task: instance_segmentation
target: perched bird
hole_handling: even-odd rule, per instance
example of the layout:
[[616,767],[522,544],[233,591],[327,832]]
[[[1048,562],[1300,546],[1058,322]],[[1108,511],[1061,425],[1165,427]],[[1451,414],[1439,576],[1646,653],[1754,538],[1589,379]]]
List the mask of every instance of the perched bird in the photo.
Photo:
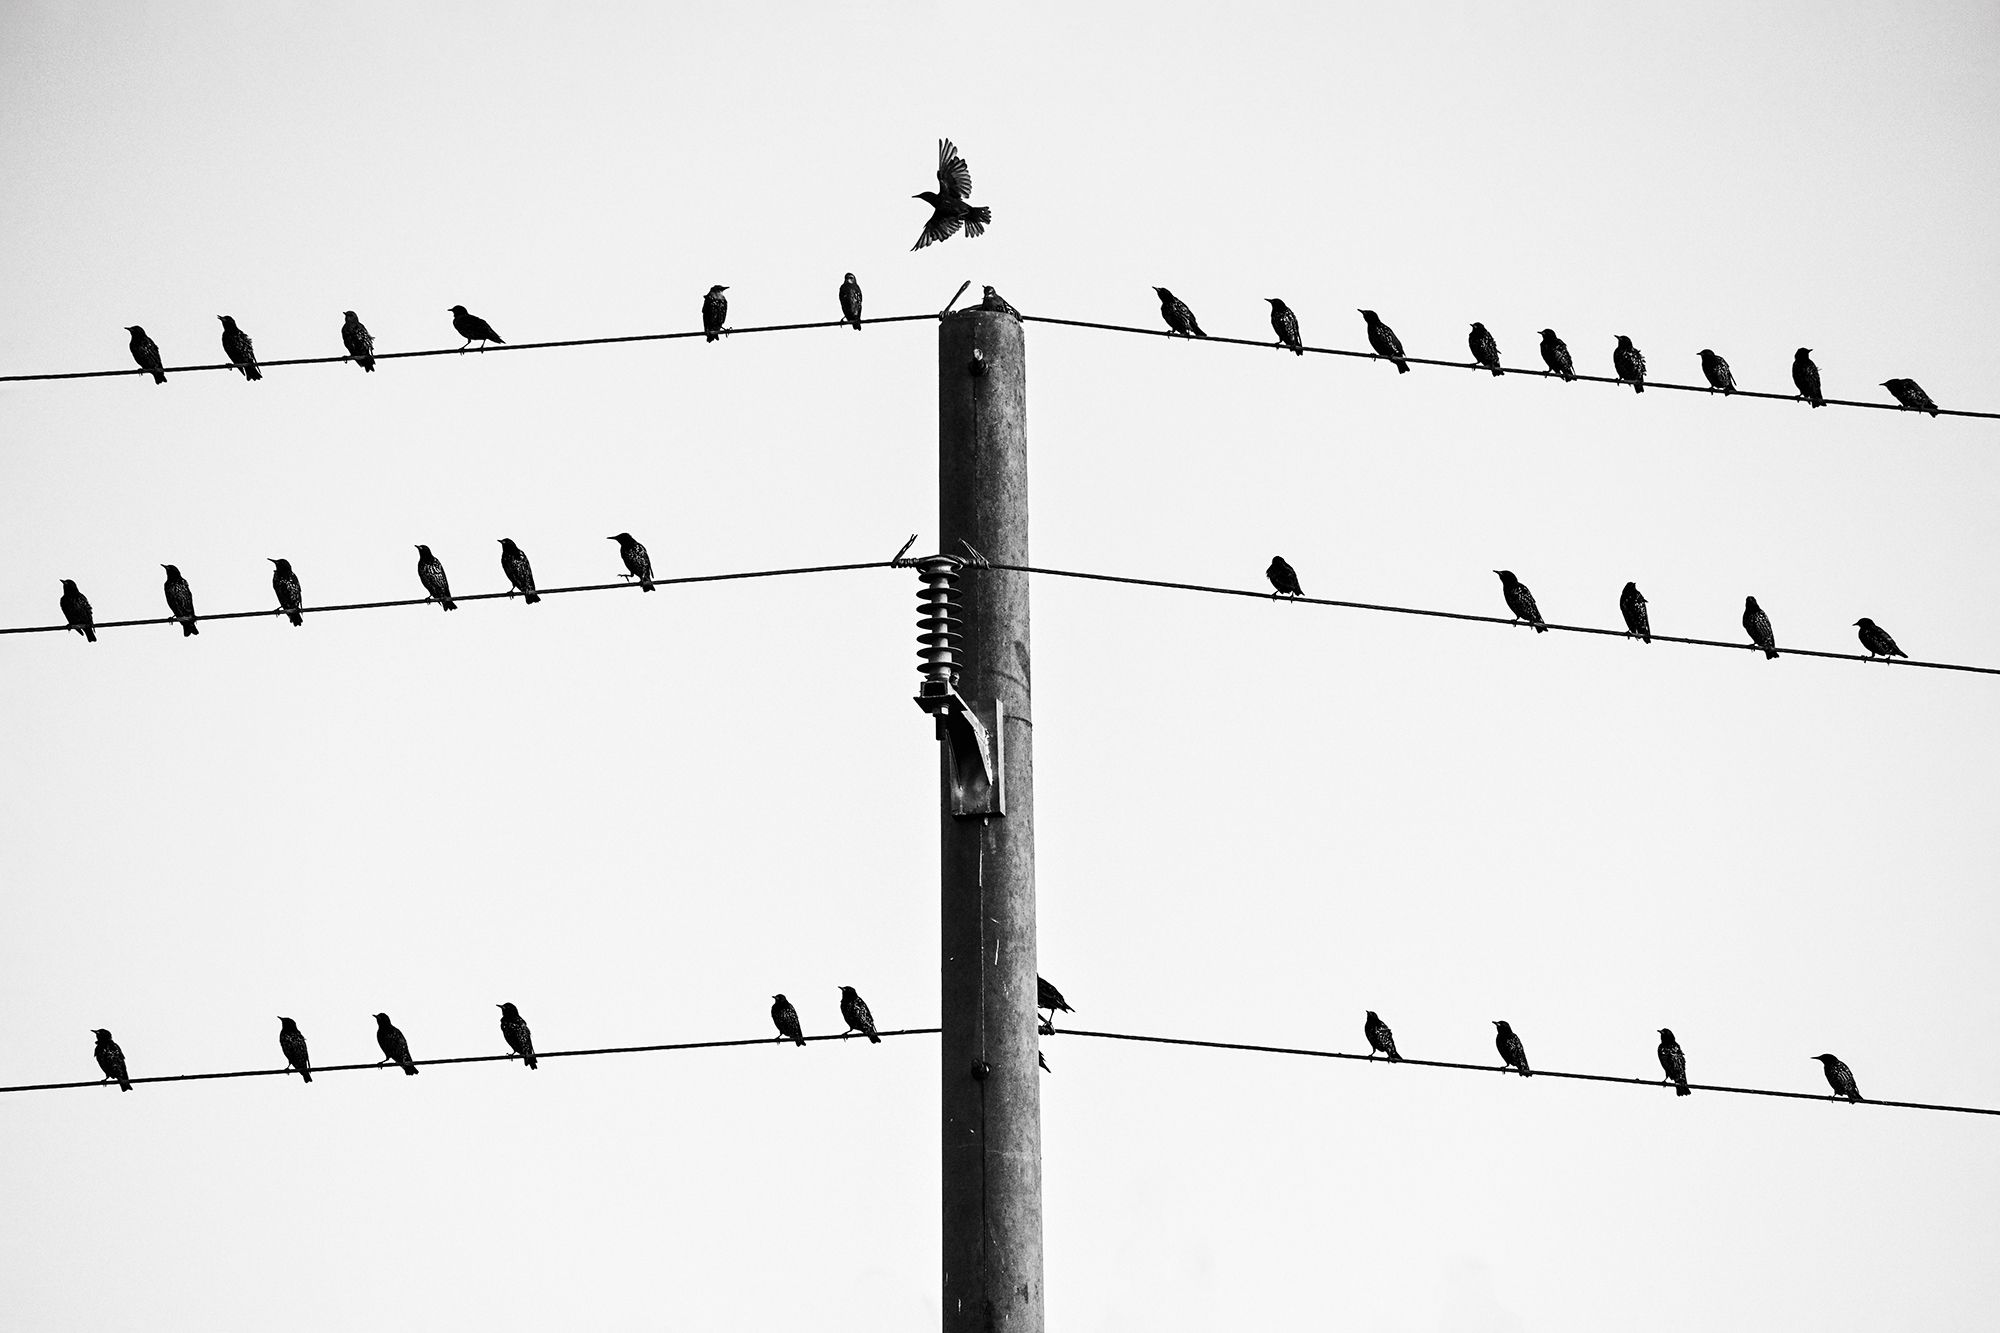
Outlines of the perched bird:
[[1162,317],[1172,332],[1180,335],[1204,338],[1208,336],[1200,327],[1191,309],[1168,289],[1156,286],[1154,290],[1160,299]]
[[1619,605],[1629,636],[1634,636],[1649,644],[1651,637],[1647,600],[1632,581],[1628,581],[1621,592]]
[[1531,591],[1510,570],[1495,570],[1502,584],[1504,601],[1517,623],[1526,623],[1532,626],[1537,633],[1546,632],[1546,626]]
[[1409,369],[1400,340],[1391,328],[1381,321],[1376,312],[1364,309],[1358,311],[1366,321],[1368,341],[1378,356],[1392,361],[1400,373],[1408,373]]
[[1869,618],[1864,617],[1854,623],[1858,629],[1860,642],[1871,657],[1881,656],[1886,662],[1889,658],[1907,656],[1898,646],[1890,635]]
[[1045,1057],[1038,1051],[1037,1057],[1039,1069],[1043,1072],[1053,1072],[1047,1063]]
[[[1836,1096],[1845,1098],[1852,1103],[1858,1103],[1863,1099],[1851,1068],[1837,1057],[1829,1053],[1824,1053],[1815,1057],[1822,1065],[1825,1078]],[[103,1034],[107,1039],[109,1034]]]
[[310,1084],[312,1080],[310,1060],[306,1040],[293,1019],[289,1017],[279,1016],[280,1027],[279,1040],[281,1051],[290,1068],[300,1073],[305,1083]]
[[250,337],[238,327],[232,316],[220,315],[219,319],[222,325],[221,344],[229,360],[244,376],[247,381],[256,381],[262,378]]
[[344,321],[341,331],[342,341],[348,353],[364,371],[372,373],[375,368],[373,337],[353,310],[344,311]]
[[122,1050],[114,1040],[110,1031],[103,1029],[93,1029],[96,1040],[94,1052],[96,1061],[105,1076],[104,1082],[116,1081],[122,1091],[130,1092],[131,1087]]
[[1010,314],[1019,319],[1021,313],[990,285],[984,285],[980,309]]
[[58,603],[66,621],[67,627],[80,633],[91,643],[96,642],[92,609],[88,600],[72,579],[62,579],[61,583],[63,590]]
[[166,576],[163,587],[164,596],[171,615],[180,623],[185,638],[198,634],[195,610],[190,585],[175,565],[166,564],[162,566]]
[[1551,329],[1546,328],[1540,331],[1541,338],[1540,351],[1550,373],[1559,376],[1566,381],[1573,381],[1576,377],[1570,352],[1563,340]]
[[1284,596],[1298,597],[1303,595],[1301,586],[1295,571],[1282,556],[1274,556],[1265,573],[1274,589],[1273,597]]
[[532,605],[541,600],[535,588],[534,577],[528,557],[512,540],[502,538],[500,542],[501,547],[500,564],[513,590],[509,594],[510,598],[517,591],[525,595],[525,604]]
[[713,343],[723,334],[728,306],[727,300],[723,293],[729,288],[713,284],[704,297],[702,307],[702,318],[705,341]]
[[1266,298],[1271,307],[1270,320],[1280,346],[1302,357],[1304,348],[1296,315],[1281,298]]
[[936,192],[927,191],[911,196],[931,204],[933,211],[912,250],[949,239],[963,225],[967,239],[979,237],[991,220],[990,207],[974,207],[965,202],[972,189],[972,180],[968,166],[949,139],[941,139],[939,143]]
[[301,627],[303,622],[301,614],[302,600],[301,584],[287,558],[269,558],[274,567],[272,582],[274,592],[280,605],[280,611],[287,616],[294,627]]
[[796,1009],[783,993],[772,995],[773,1002],[770,1011],[771,1018],[780,1035],[777,1040],[781,1043],[788,1039],[801,1048],[807,1045]]
[[1893,378],[1882,383],[1904,408],[1927,412],[1935,417],[1939,414],[1939,410],[1931,398],[1914,380],[1906,378]]
[[867,1004],[851,986],[841,986],[840,1012],[849,1029],[842,1034],[843,1039],[856,1031],[861,1032],[872,1043],[879,1044],[880,1039],[876,1032],[874,1020]]
[[1495,1020],[1496,1034],[1496,1046],[1505,1066],[1515,1068],[1523,1077],[1532,1076],[1521,1040],[1506,1020]]
[[527,1068],[534,1071],[538,1066],[530,1029],[513,1003],[505,1002],[497,1006],[501,1011],[500,1030],[510,1050],[516,1055],[522,1058]]
[[1658,1030],[1660,1040],[1657,1049],[1658,1058],[1668,1081],[1674,1084],[1677,1097],[1690,1095],[1686,1077],[1685,1055],[1670,1029],[1663,1028]]
[[1712,392],[1719,391],[1725,394],[1732,394],[1737,390],[1728,361],[1710,349],[1702,349],[1699,354],[1702,370]]
[[838,291],[839,306],[843,317],[857,332],[862,326],[863,293],[852,271],[844,274],[844,280]]
[[1627,335],[1617,335],[1617,342],[1612,355],[1613,364],[1618,380],[1632,384],[1636,393],[1642,393],[1646,366],[1644,356]]
[[438,601],[446,612],[455,611],[456,605],[449,587],[447,574],[440,560],[435,557],[427,545],[417,544],[417,575],[429,598]]
[[1045,1034],[1054,1032],[1054,1016],[1057,1011],[1068,1013],[1074,1012],[1058,988],[1038,975],[1037,980],[1037,1008],[1049,1011],[1048,1016],[1042,1025],[1042,1030]]
[[1755,647],[1762,650],[1768,660],[1774,659],[1779,655],[1770,621],[1753,596],[1747,596],[1741,622],[1744,629]]
[[505,343],[504,339],[497,334],[489,323],[480,317],[470,314],[463,305],[454,305],[450,310],[454,330],[467,341],[458,351],[463,352],[475,341],[480,342],[482,352],[487,343]]
[[400,1066],[406,1075],[415,1075],[420,1072],[412,1060],[406,1039],[401,1031],[391,1021],[386,1012],[373,1015],[377,1023],[376,1040],[386,1059],[379,1064],[386,1065],[392,1062]]
[[620,548],[619,554],[629,576],[638,580],[642,590],[649,592],[654,589],[653,574],[649,553],[643,544],[639,543],[629,532],[623,532],[607,539],[616,541]]
[[166,378],[160,353],[157,345],[141,326],[125,326],[131,336],[129,346],[131,354],[141,369],[151,374],[157,384],[166,384]]
[[1376,1053],[1384,1054],[1389,1062],[1399,1062],[1402,1058],[1397,1050],[1392,1030],[1374,1011],[1368,1010],[1364,1022],[1364,1034],[1370,1047],[1370,1061]]
[[1497,342],[1482,322],[1473,322],[1468,337],[1468,344],[1474,361],[1497,377],[1503,374]]
[[1808,402],[1815,408],[1825,405],[1825,400],[1822,393],[1820,372],[1810,355],[1812,349],[1803,347],[1796,350],[1792,371],[1792,377],[1799,392],[1798,397]]

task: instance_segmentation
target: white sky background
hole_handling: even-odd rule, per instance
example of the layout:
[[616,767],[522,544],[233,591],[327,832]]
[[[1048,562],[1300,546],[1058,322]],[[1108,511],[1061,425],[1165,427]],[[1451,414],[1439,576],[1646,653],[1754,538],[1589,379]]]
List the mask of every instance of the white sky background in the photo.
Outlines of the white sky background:
[[[1788,390],[1791,350],[1812,345],[1835,397],[1909,374],[1945,405],[1995,408],[2000,18],[1990,6],[1049,8],[72,6],[13,4],[0,15],[0,366],[10,372],[125,366],[125,324],[145,324],[173,364],[218,359],[218,313],[236,315],[265,358],[333,354],[349,306],[388,350],[448,345],[455,302],[519,341],[689,328],[714,281],[740,324],[831,318],[841,272],[860,275],[871,315],[934,310],[968,277],[1035,313],[1151,326],[1167,284],[1219,335],[1268,337],[1264,296],[1286,297],[1312,343],[1363,346],[1357,305],[1380,309],[1413,354],[1461,358],[1475,318],[1525,367],[1546,324],[1597,374],[1629,332],[1661,378],[1690,381],[1712,345],[1748,388]],[[1491,1061],[1491,1018],[1511,1018],[1539,1065],[1651,1077],[1656,1027],[1676,1029],[1696,1080],[1820,1091],[1817,1051],[1839,1052],[1871,1096],[2000,1106],[1994,879],[2000,685],[1989,679],[1041,580],[1034,590],[1042,964],[1091,1027],[1359,1050],[1363,1008],[1381,1010],[1409,1055]],[[886,1027],[936,1022],[935,744],[914,706],[914,579],[876,572],[630,593],[265,621],[0,640],[9,698],[0,793],[0,1083],[91,1077],[90,1028],[111,1027],[138,1075],[276,1064],[276,1013],[297,1017],[321,1063],[374,1058],[371,1012],[386,1008],[422,1057],[499,1051],[495,1001],[519,1002],[544,1048],[761,1035],[776,990],[828,1032],[839,983],[858,985]],[[509,1065],[10,1095],[0,1101],[0,1308],[22,1329],[936,1327],[936,1044],[922,1039]],[[1043,1088],[1050,1324],[1071,1329],[1972,1329],[2000,1302],[2000,1126],[1988,1119],[1055,1039]],[[1486,376],[1029,327],[1035,554],[1042,564],[1248,586],[1283,551],[1313,594],[1496,613],[1495,566],[1519,571],[1551,619],[1613,626],[1622,582],[1639,581],[1659,631],[1730,639],[1753,592],[1785,644],[1847,650],[1870,614],[1917,657],[2000,664],[1994,424]],[[413,542],[429,542],[463,593],[500,588],[496,538],[519,539],[545,585],[607,580],[628,527],[670,575],[887,557],[913,529],[935,543],[935,331],[917,325],[289,370],[0,387],[0,625],[49,623],[67,575],[108,619],[162,614],[159,563],[179,564],[205,612],[270,606],[267,555],[292,558],[311,604],[416,594]],[[911,254],[939,135],[956,138],[996,219],[988,236]]]

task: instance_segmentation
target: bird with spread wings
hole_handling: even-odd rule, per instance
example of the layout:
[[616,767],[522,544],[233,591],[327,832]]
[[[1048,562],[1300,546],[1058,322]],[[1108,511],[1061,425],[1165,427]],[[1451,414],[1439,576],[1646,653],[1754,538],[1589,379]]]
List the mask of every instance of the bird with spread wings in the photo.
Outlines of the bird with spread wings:
[[921,192],[911,197],[926,201],[932,205],[933,213],[912,249],[920,249],[935,242],[942,242],[956,233],[962,225],[968,238],[980,236],[991,219],[990,207],[968,205],[965,198],[972,192],[972,180],[968,165],[948,138],[939,141],[939,156],[937,172],[938,191]]

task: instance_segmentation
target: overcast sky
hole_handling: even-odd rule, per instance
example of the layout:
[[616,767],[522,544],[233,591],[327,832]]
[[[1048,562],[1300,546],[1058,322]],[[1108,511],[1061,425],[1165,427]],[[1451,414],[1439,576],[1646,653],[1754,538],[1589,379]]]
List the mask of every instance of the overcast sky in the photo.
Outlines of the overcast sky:
[[[218,360],[218,314],[234,315],[266,358],[338,354],[342,310],[357,309],[383,350],[454,346],[446,307],[464,303],[514,342],[687,329],[716,282],[740,325],[827,319],[851,269],[873,315],[934,312],[966,278],[1037,314],[1151,326],[1165,284],[1217,335],[1268,338],[1265,296],[1286,298],[1312,343],[1362,347],[1358,306],[1379,309],[1414,355],[1462,358],[1473,319],[1522,367],[1552,325],[1594,374],[1628,333],[1662,379],[1689,381],[1712,346],[1744,387],[1788,391],[1792,350],[1809,345],[1838,398],[1911,375],[1943,405],[1998,409],[2000,14],[1991,5],[1039,6],[63,5],[0,6],[0,374],[128,366],[124,325],[144,324],[174,365]],[[1822,1092],[1817,1052],[1839,1053],[1869,1096],[2000,1107],[1995,679],[1047,580],[1034,586],[1041,963],[1088,1027],[1359,1051],[1363,1010],[1380,1010],[1408,1055],[1490,1063],[1496,1017],[1548,1068],[1654,1077],[1656,1028],[1677,1031],[1696,1081]],[[276,1066],[276,1014],[295,1016],[324,1064],[375,1059],[371,1013],[392,1013],[420,1058],[499,1052],[495,1003],[517,1002],[545,1049],[761,1036],[776,990],[826,1033],[851,983],[888,1028],[936,1023],[936,752],[914,694],[914,578],[884,571],[306,618],[1,639],[7,763],[0,765],[0,1084],[93,1078],[90,1028],[114,1030],[135,1075]],[[936,1328],[937,1045],[911,1039],[548,1062],[0,1095],[0,1310],[35,1330]],[[1049,1321],[1078,1330],[1982,1329],[2000,1300],[2000,1120],[1054,1038],[1043,1088]],[[1754,593],[1786,645],[1850,651],[1866,614],[1917,658],[2000,665],[1996,423],[1490,376],[1028,326],[1035,557],[1052,566],[1251,587],[1282,552],[1314,595],[1495,614],[1511,567],[1554,620],[1616,627],[1619,587],[1638,581],[1659,632],[1731,640]],[[497,539],[520,541],[545,585],[611,580],[624,529],[671,575],[877,559],[935,544],[935,328],[914,324],[348,366],[0,385],[0,625],[51,624],[65,576],[110,620],[162,614],[160,564],[178,563],[204,612],[271,607],[268,556],[292,560],[311,604],[417,595],[413,544],[429,543],[462,593],[501,589]],[[964,150],[992,230],[911,254],[942,135]]]

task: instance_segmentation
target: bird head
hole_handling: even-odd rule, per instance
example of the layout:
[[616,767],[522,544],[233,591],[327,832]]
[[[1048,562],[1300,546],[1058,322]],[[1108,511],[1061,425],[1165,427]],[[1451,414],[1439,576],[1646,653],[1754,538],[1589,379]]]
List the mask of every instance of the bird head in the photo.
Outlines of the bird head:
[[1835,1061],[1837,1057],[1829,1053],[1824,1053],[1810,1057],[1822,1063],[1823,1065],[1830,1061]]
[[423,556],[428,558],[431,554],[427,545],[423,544],[416,544],[415,549]]
[[377,1013],[373,1015],[379,1026],[388,1024],[390,1020],[386,1013]]
[[1378,322],[1378,317],[1377,313],[1371,310],[1363,309],[1357,309],[1357,312],[1361,314],[1367,322],[1372,323]]
[[1504,584],[1510,584],[1517,581],[1513,572],[1508,570],[1493,570]]
[[73,592],[78,590],[74,580],[65,578],[60,581],[63,588],[66,592]]
[[1162,301],[1171,300],[1172,294],[1169,289],[1155,285],[1153,289]]
[[1854,627],[1863,628],[1874,628],[1874,624],[1870,618],[1864,617],[1854,622]]
[[1547,328],[1538,331],[1541,337],[1553,340],[1558,338],[1553,329]]
[[511,1018],[518,1017],[518,1012],[516,1006],[510,1002],[503,1002],[496,1005],[502,1012],[503,1016]]
[[1658,1034],[1664,1041],[1674,1041],[1671,1029],[1666,1028],[1658,1029]]
[[1475,321],[1470,326],[1472,331],[1481,333],[1485,332],[1485,328],[1482,322]]
[[844,997],[855,996],[857,993],[854,988],[843,984],[839,989]]
[[1492,1020],[1497,1029],[1503,1032],[1509,1030],[1509,1025],[1507,1021],[1503,1020]]
[[508,538],[503,538],[498,540],[503,549],[510,551],[517,549],[512,539]]
[[1618,348],[1622,350],[1630,349],[1633,345],[1628,335],[1616,335]]
[[1801,347],[1795,352],[1795,359],[1802,359],[1808,357],[1813,349]]
[[1752,612],[1760,610],[1757,602],[1754,596],[1746,596],[1745,603],[1745,608],[1746,612]]
[[1279,298],[1265,298],[1269,304],[1275,309],[1284,308],[1284,302]]
[[851,271],[844,274],[844,281],[848,283],[852,283],[856,281],[855,276]]
[[144,330],[141,326],[125,326],[128,333],[137,334],[143,334]]
[[712,286],[709,290],[708,295],[717,295],[727,290],[727,286],[718,284]]
[[1366,1013],[1366,1017],[1370,1020],[1379,1021],[1378,1015],[1372,1010],[1368,1010]]
[[219,315],[217,319],[226,327],[233,326],[234,321],[232,317],[225,315]]
[[773,1002],[782,1003],[788,1003],[785,997],[782,993],[778,993],[771,996]]
[[929,191],[924,191],[911,196],[929,203],[935,208],[940,202],[940,198],[937,193]]
[[618,542],[622,545],[631,544],[635,540],[629,532],[622,532],[607,539]]
[[358,319],[355,311],[346,309],[343,313],[345,319],[351,321],[357,321]]
[[469,313],[464,305],[455,305],[449,308],[449,312],[457,316],[464,316]]
[[182,576],[176,565],[166,564],[161,567],[170,579],[177,579]]
[[92,1029],[93,1034],[101,1041],[109,1040],[112,1037],[110,1031],[105,1029]]
[[1704,348],[1697,354],[1704,359],[1710,359],[1715,357],[1715,353],[1710,349]]

